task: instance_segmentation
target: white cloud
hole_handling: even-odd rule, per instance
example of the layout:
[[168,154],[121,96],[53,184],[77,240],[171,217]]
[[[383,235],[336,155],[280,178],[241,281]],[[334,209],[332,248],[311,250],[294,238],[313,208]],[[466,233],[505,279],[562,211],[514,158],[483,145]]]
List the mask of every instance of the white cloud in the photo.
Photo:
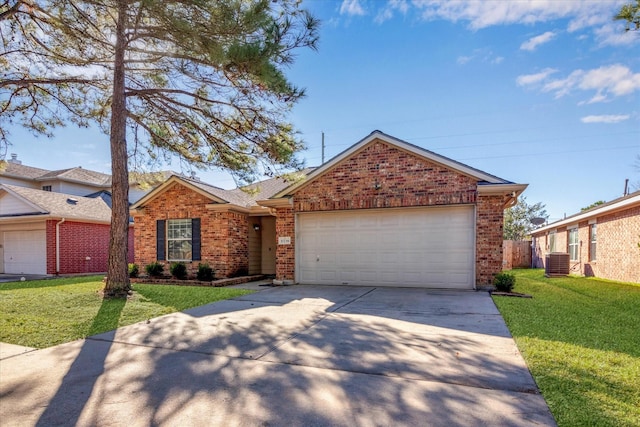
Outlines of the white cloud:
[[522,75],[517,77],[516,82],[518,86],[525,86],[537,84],[542,82],[548,78],[551,75],[557,72],[557,70],[552,68],[546,68],[538,73],[526,75]]
[[495,55],[494,52],[489,49],[485,48],[475,49],[471,55],[462,55],[457,58],[456,61],[459,65],[464,65],[476,59],[483,62],[492,64],[497,65],[504,61],[504,57]]
[[361,16],[366,14],[365,10],[361,5],[359,0],[343,0],[340,9],[340,14],[345,14],[351,16]]
[[631,31],[624,31],[624,25],[618,22],[609,22],[594,30],[596,40],[600,46],[614,46],[629,45],[638,41],[638,33]]
[[374,20],[377,23],[382,23],[393,18],[395,12],[399,12],[404,15],[408,12],[409,8],[409,4],[407,0],[389,0],[384,8],[379,11]]
[[[563,19],[568,20],[566,31],[572,32],[591,30],[595,32],[594,37],[600,46],[637,43],[638,37],[634,38],[623,31],[619,22],[612,22],[612,17],[626,0],[595,1],[591,0],[435,0],[388,0],[378,11],[374,19],[378,24],[392,19],[398,11],[405,16],[411,14],[425,21],[444,20],[452,22],[466,22],[471,30],[477,30],[498,25],[525,24],[529,25]],[[343,0],[339,13],[343,14],[352,9],[351,15],[366,14],[358,0]],[[522,49],[527,50],[526,43],[533,43],[533,49],[542,43],[531,40],[524,43]],[[382,1],[373,1],[372,5],[380,5]],[[578,33],[578,37],[584,36]]]
[[580,118],[583,123],[618,123],[629,119],[631,115],[591,115]]
[[537,47],[550,41],[557,35],[553,31],[548,31],[542,34],[531,38],[525,42],[521,44],[520,49],[523,50],[532,51],[536,49]]
[[468,21],[471,29],[480,29],[495,25],[516,24],[531,24],[563,18],[573,18],[573,27],[577,29],[597,19],[602,21],[603,11],[607,12],[603,15],[608,18],[612,15],[611,11],[615,9],[616,4],[612,2],[595,2],[587,0],[558,1],[554,0],[540,1],[494,1],[472,0],[414,0],[413,5],[425,20],[443,19],[451,21]]
[[576,70],[570,73],[567,77],[553,80],[548,79],[556,70],[546,69],[539,73],[535,74],[519,76],[515,81],[520,87],[539,83],[543,83],[541,90],[545,92],[552,92],[556,98],[560,98],[574,91],[595,91],[593,97],[585,103],[589,104],[608,101],[613,97],[625,96],[640,90],[640,73],[635,73],[624,65],[616,64],[605,66],[590,70]]

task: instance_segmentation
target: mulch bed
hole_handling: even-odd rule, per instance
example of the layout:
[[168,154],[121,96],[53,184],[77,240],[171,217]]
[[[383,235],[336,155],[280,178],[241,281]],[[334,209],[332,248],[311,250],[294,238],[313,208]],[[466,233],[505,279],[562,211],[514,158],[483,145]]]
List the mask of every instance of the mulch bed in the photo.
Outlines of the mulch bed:
[[166,276],[158,278],[146,277],[131,278],[129,282],[134,283],[166,285],[193,286],[221,287],[228,286],[266,279],[266,275],[253,275],[251,276],[245,276],[221,279],[210,281],[186,280],[179,280],[170,276]]
[[489,291],[491,295],[504,296],[514,297],[527,298],[532,298],[532,295],[525,294],[521,293],[511,292]]

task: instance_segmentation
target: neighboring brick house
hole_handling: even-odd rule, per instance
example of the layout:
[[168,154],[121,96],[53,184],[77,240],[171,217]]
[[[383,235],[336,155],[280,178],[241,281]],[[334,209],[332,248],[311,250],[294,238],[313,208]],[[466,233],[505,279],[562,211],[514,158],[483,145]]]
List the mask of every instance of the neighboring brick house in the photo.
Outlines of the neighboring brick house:
[[494,274],[502,269],[503,210],[514,203],[526,186],[507,181],[377,131],[306,175],[306,179],[291,184],[277,179],[263,182],[260,194],[245,193],[240,190],[224,190],[185,178],[173,177],[134,204],[136,262],[143,265],[156,260],[166,262],[185,261],[193,273],[199,262],[207,262],[222,276],[249,273],[275,274],[277,282],[311,284],[408,286],[469,289],[490,284]]
[[[0,273],[31,274],[63,274],[107,271],[107,253],[109,242],[111,195],[111,175],[77,167],[52,171],[24,165],[14,153],[8,161],[0,160]],[[150,173],[131,173],[128,200],[135,201],[171,175],[166,172]],[[129,239],[129,259],[133,262],[133,233],[130,226]],[[67,199],[74,199],[79,202],[73,206],[64,204]]]
[[[11,274],[36,274],[47,275],[85,273],[98,273],[107,271],[108,248],[111,213],[111,209],[99,194],[92,198],[34,189],[6,184],[0,184],[0,273]],[[129,260],[133,262],[133,234],[130,228],[129,239]]]
[[626,282],[640,282],[640,199],[640,191],[598,206],[537,229],[532,233],[533,243],[533,266],[544,269],[546,255],[553,252],[569,253],[571,273]]

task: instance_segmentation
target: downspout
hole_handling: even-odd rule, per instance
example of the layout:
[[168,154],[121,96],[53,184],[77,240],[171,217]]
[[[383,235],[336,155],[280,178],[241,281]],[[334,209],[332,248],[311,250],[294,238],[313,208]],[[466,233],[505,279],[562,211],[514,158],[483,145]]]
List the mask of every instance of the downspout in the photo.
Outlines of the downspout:
[[67,219],[63,218],[58,222],[56,224],[56,275],[59,275],[60,267],[60,225],[66,221],[66,220]]

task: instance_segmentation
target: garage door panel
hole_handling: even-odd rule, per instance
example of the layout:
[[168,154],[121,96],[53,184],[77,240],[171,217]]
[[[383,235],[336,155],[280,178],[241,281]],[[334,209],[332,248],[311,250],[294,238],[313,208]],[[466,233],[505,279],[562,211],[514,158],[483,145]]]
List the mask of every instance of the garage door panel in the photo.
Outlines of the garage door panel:
[[469,206],[459,207],[412,209],[395,209],[370,211],[298,214],[297,267],[298,281],[302,283],[434,287],[472,289],[473,285],[475,252],[473,248],[474,244],[473,208]]
[[46,274],[46,234],[45,230],[26,230],[24,231],[7,231],[3,233],[4,251],[4,272],[8,274]]

